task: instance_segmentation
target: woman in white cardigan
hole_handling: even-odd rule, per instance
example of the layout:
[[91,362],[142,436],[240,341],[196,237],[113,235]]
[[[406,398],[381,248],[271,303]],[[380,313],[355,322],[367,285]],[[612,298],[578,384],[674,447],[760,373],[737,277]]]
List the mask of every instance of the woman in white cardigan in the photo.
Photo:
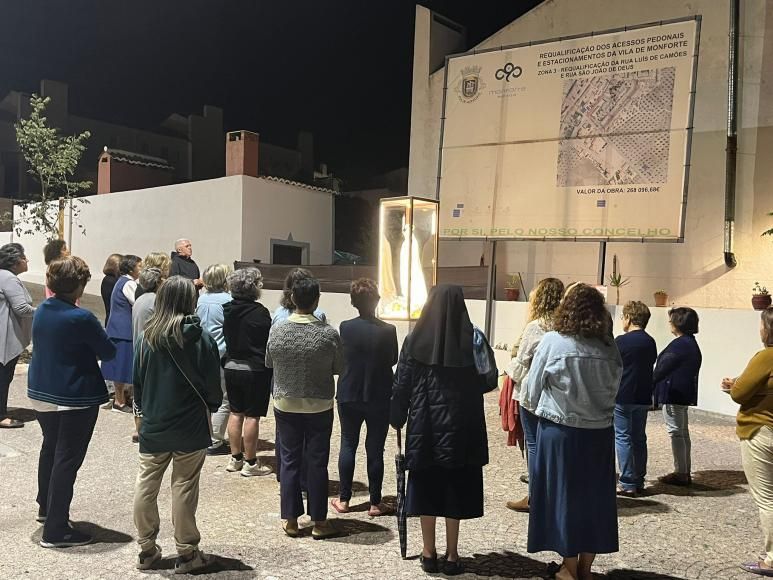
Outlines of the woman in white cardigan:
[[[522,401],[521,395],[525,391],[526,381],[534,354],[545,333],[552,330],[552,321],[554,312],[558,308],[564,292],[564,285],[561,280],[554,278],[547,278],[540,281],[529,297],[530,304],[528,322],[523,331],[517,349],[517,353],[506,372],[514,382],[513,399]],[[524,432],[527,451],[527,465],[532,463],[536,449],[536,433],[537,417],[533,414],[534,409],[528,409],[521,403],[519,410],[519,419]],[[510,509],[521,512],[529,512],[529,495],[518,501],[509,501],[505,504]]]

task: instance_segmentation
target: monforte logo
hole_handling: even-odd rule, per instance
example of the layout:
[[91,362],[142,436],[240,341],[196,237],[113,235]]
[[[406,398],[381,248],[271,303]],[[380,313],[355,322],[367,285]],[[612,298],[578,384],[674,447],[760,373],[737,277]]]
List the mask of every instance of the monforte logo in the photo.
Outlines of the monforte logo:
[[504,80],[509,83],[511,79],[516,79],[521,76],[523,71],[521,67],[509,62],[495,72],[495,78],[498,80]]

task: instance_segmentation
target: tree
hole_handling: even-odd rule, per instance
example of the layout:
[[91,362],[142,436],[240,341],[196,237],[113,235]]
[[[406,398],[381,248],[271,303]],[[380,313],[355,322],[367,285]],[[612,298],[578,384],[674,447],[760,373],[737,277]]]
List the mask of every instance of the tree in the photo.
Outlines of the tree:
[[[30,100],[31,112],[28,118],[20,120],[15,126],[17,143],[28,166],[28,171],[39,185],[40,190],[32,195],[30,199],[18,203],[24,212],[25,217],[13,224],[17,235],[39,233],[44,233],[51,239],[61,237],[64,229],[64,208],[69,201],[75,218],[79,215],[78,203],[89,203],[86,199],[76,197],[78,193],[91,187],[91,182],[73,180],[78,164],[85,149],[85,142],[91,136],[88,131],[72,136],[62,136],[57,128],[49,126],[45,112],[51,97],[43,97],[33,94]],[[78,222],[78,226],[85,235],[85,229]]]

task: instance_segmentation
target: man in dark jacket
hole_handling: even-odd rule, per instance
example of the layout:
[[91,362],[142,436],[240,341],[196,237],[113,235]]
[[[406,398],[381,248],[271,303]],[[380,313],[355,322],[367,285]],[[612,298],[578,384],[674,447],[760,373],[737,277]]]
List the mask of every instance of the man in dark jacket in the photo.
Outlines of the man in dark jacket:
[[645,330],[651,315],[647,305],[638,301],[630,301],[623,307],[623,328],[626,333],[615,338],[623,363],[623,373],[616,401],[614,421],[617,456],[620,470],[618,494],[633,497],[643,490],[647,463],[647,443],[646,430],[647,414],[652,402],[653,388],[653,368],[657,355],[657,348],[654,340]]
[[175,242],[175,250],[171,254],[171,259],[170,276],[179,275],[192,280],[199,290],[203,285],[203,281],[200,276],[200,271],[198,266],[192,258],[192,245],[190,240],[182,238]]

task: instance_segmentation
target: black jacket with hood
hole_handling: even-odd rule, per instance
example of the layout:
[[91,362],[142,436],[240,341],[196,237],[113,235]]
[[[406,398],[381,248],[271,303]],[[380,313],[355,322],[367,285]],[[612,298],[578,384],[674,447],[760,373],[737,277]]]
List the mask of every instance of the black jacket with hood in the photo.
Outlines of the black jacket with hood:
[[200,271],[198,266],[192,258],[179,255],[177,252],[172,252],[171,257],[170,276],[179,275],[192,280],[200,279]]

